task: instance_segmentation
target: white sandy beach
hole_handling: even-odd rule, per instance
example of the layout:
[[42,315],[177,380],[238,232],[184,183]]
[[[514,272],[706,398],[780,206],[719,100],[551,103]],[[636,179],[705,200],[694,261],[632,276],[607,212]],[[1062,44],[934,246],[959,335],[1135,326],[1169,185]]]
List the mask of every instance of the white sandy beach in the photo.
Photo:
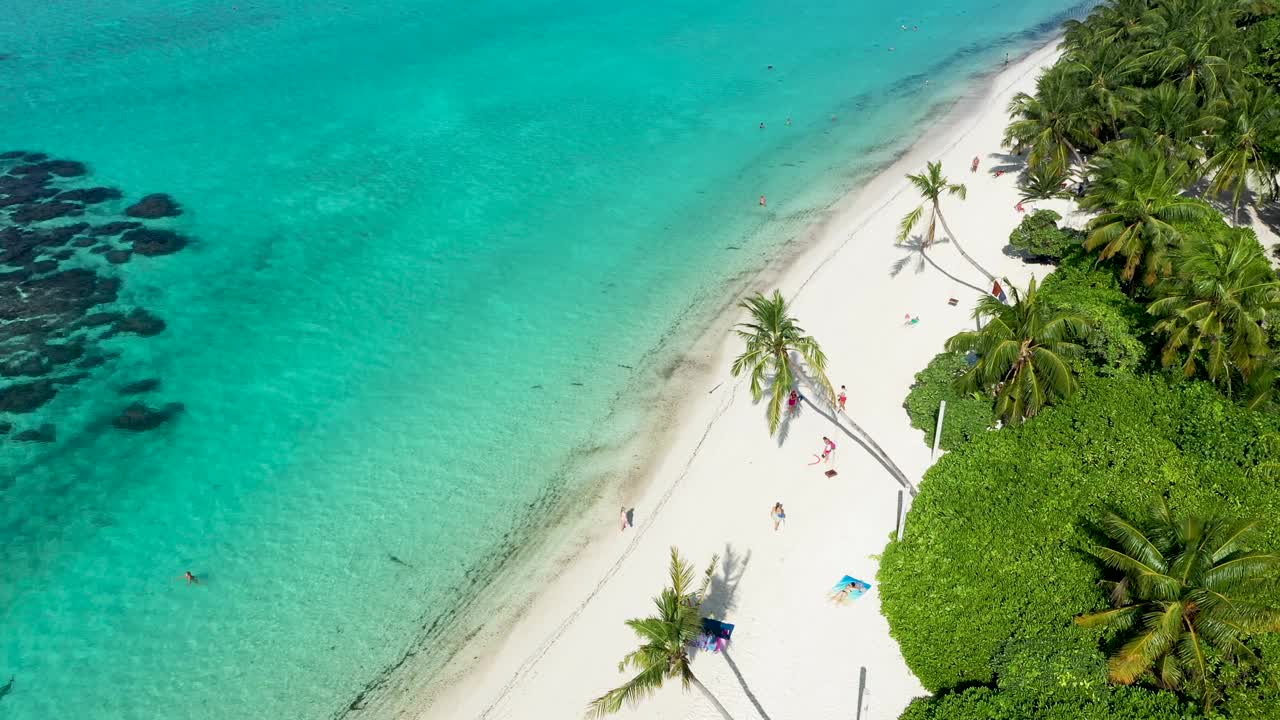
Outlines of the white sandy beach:
[[[727,331],[742,315],[734,313],[715,325],[709,351],[690,359],[706,375],[675,418],[676,426],[638,497],[603,496],[594,537],[580,538],[573,560],[497,642],[474,643],[455,658],[454,669],[467,668],[420,712],[420,718],[569,719],[582,717],[588,701],[626,680],[616,664],[636,643],[624,619],[646,615],[665,580],[669,547],[674,544],[700,571],[714,553],[722,558],[706,608],[737,627],[726,653],[697,655],[693,669],[736,718],[855,718],[893,720],[923,688],[908,670],[880,612],[878,588],[844,607],[828,602],[827,592],[845,573],[875,583],[877,557],[895,529],[900,484],[868,454],[810,406],[782,430],[782,441],[768,437],[763,405],[753,405],[745,381],[730,377],[728,367],[741,346]],[[1019,219],[1015,169],[1000,149],[1008,101],[1017,91],[1032,91],[1037,73],[1056,59],[1056,41],[1002,71],[958,106],[895,165],[838,204],[804,241],[807,248],[779,277],[760,280],[759,291],[783,290],[802,326],[819,340],[829,357],[831,381],[849,386],[849,415],[879,443],[915,483],[930,465],[930,452],[901,407],[913,377],[955,332],[970,327],[975,291],[928,267],[891,276],[890,267],[907,253],[893,244],[899,219],[919,201],[902,177],[939,158],[949,178],[968,185],[968,201],[947,200],[943,210],[966,250],[988,269],[1022,286],[1033,272],[1042,276],[1049,268],[1024,265],[1000,252]],[[671,684],[641,707],[622,711],[622,718],[713,718],[717,714],[704,697]],[[978,286],[985,283],[951,246],[941,243],[931,254],[947,271]],[[835,439],[837,477],[826,478],[824,465],[811,465],[825,435]],[[619,533],[616,507],[635,507],[636,527]],[[769,508],[783,501],[789,520],[780,532],[773,532]],[[860,672],[865,668],[866,689],[860,714],[857,708]],[[1067,214],[1067,202],[1035,203]],[[906,313],[921,317],[918,326],[904,326]],[[968,171],[973,156],[982,158],[979,173]],[[1003,165],[1013,171],[996,178],[990,169]]]

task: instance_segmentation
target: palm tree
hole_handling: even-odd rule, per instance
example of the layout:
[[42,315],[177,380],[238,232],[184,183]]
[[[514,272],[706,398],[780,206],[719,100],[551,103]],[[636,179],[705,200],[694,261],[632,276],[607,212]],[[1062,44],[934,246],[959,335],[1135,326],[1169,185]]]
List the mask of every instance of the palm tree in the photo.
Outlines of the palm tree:
[[1179,196],[1186,175],[1172,167],[1163,155],[1153,150],[1131,145],[1116,152],[1105,153],[1089,168],[1094,181],[1080,204],[1086,209],[1102,211],[1088,224],[1089,233],[1084,244],[1087,250],[1101,249],[1100,258],[1106,260],[1118,254],[1126,259],[1121,276],[1127,281],[1131,281],[1140,265],[1145,268],[1144,281],[1148,286],[1171,271],[1166,251],[1181,237],[1180,228],[1189,222],[1211,216],[1212,210],[1195,200]]
[[1155,326],[1155,331],[1167,337],[1162,353],[1162,363],[1167,366],[1180,363],[1185,376],[1190,377],[1202,369],[1210,380],[1231,390],[1236,375],[1247,382],[1270,355],[1265,320],[1268,313],[1280,308],[1280,284],[1261,247],[1252,234],[1234,230],[1224,230],[1212,236],[1191,238],[1175,255],[1176,275],[1157,288],[1162,296],[1148,307],[1152,315],[1162,318]]
[[922,245],[926,249],[934,244],[936,237],[937,225],[941,224],[953,244],[964,258],[989,280],[994,280],[994,276],[969,256],[959,244],[947,225],[941,210],[939,200],[943,193],[957,196],[962,200],[966,198],[967,190],[963,184],[950,183],[942,174],[941,161],[927,163],[926,173],[906,175],[909,181],[921,195],[923,202],[903,218],[900,224],[897,242],[903,243],[923,216],[927,204],[929,211],[929,219]]
[[1201,109],[1198,96],[1172,83],[1164,83],[1148,90],[1134,90],[1130,92],[1135,122],[1122,130],[1122,136],[1161,153],[1180,171],[1187,170],[1189,181],[1199,176],[1195,171],[1205,154],[1199,144],[1211,139],[1210,133],[1216,132],[1224,122],[1218,115],[1218,102]]
[[1259,523],[1255,520],[1235,521],[1191,516],[1175,519],[1163,499],[1154,507],[1150,521],[1143,527],[1111,512],[1102,518],[1102,529],[1112,542],[1092,547],[1090,551],[1109,568],[1120,572],[1120,580],[1106,582],[1114,608],[1077,617],[1075,622],[1086,627],[1104,626],[1131,635],[1108,662],[1111,681],[1130,685],[1151,672],[1161,686],[1176,690],[1190,683],[1200,696],[1207,711],[1216,698],[1210,659],[1214,655],[1243,664],[1257,662],[1257,656],[1245,642],[1252,634],[1280,630],[1280,611],[1257,604],[1250,593],[1261,583],[1271,581],[1280,571],[1280,555],[1245,550],[1245,545]]
[[[1230,67],[1227,60],[1215,54],[1217,48],[1220,44],[1208,29],[1201,26],[1195,26],[1185,31],[1174,33],[1171,40],[1158,49],[1150,52],[1138,59],[1161,77],[1180,80],[1183,88],[1199,95],[1206,101],[1220,96],[1222,87]],[[1157,12],[1176,5],[1176,3],[1165,3]],[[1171,21],[1176,29],[1184,21],[1176,19]]]
[[1064,23],[1065,34],[1064,45],[1075,51],[1089,51],[1105,45],[1131,42],[1150,35],[1150,29],[1144,21],[1149,10],[1148,0],[1112,0],[1093,9],[1085,21],[1070,20]]
[[739,304],[751,313],[752,322],[738,324],[737,335],[746,342],[746,350],[735,359],[731,368],[732,375],[736,377],[749,368],[751,372],[751,390],[753,401],[762,399],[766,378],[771,379],[772,387],[768,410],[769,432],[773,434],[780,424],[783,401],[797,381],[798,373],[793,365],[792,352],[798,353],[807,363],[820,392],[829,398],[834,396],[831,384],[825,374],[826,357],[813,337],[804,335],[804,331],[788,313],[787,302],[776,289],[770,298],[758,293]]
[[692,684],[712,703],[723,718],[733,720],[727,710],[693,673],[689,649],[702,632],[701,607],[718,558],[714,556],[707,569],[700,590],[693,591],[694,575],[692,566],[680,557],[677,548],[672,546],[669,566],[670,586],[663,589],[653,600],[657,610],[656,615],[625,621],[643,642],[639,648],[627,654],[619,664],[618,671],[623,672],[629,667],[638,672],[632,679],[592,701],[588,710],[588,717],[600,718],[619,711],[624,704],[634,706],[653,694],[668,680],[679,679],[686,692]]
[[1225,126],[1215,139],[1215,153],[1208,159],[1207,168],[1214,174],[1209,189],[1213,194],[1231,193],[1233,222],[1237,222],[1240,201],[1247,188],[1249,177],[1256,178],[1261,185],[1274,193],[1277,187],[1276,175],[1277,169],[1269,160],[1262,144],[1280,135],[1280,107],[1271,91],[1256,83],[1246,87],[1239,87],[1233,92]]
[[1084,86],[1084,98],[1088,100],[1092,114],[1097,116],[1095,124],[1104,125],[1110,132],[1111,137],[1118,136],[1120,119],[1129,110],[1130,102],[1124,90],[1139,68],[1135,59],[1127,55],[1120,45],[1110,44],[1101,46],[1091,53],[1075,55],[1066,65],[1067,71],[1076,77]]
[[1053,166],[1034,166],[1028,169],[1022,181],[1022,192],[1020,196],[1022,200],[1035,200],[1070,197],[1071,193],[1063,186],[1070,180],[1067,175]]
[[1020,92],[1015,95],[1008,106],[1008,113],[1015,118],[1007,127],[1004,134],[1003,145],[1019,152],[1029,149],[1028,163],[1033,167],[1047,165],[1064,172],[1070,171],[1073,162],[1083,167],[1084,161],[1078,148],[1083,144],[1093,145],[1094,141],[1087,116],[1082,110],[1087,106],[1083,90],[1074,84],[1065,66],[1055,66],[1038,78],[1035,96]]
[[1006,424],[1018,424],[1055,400],[1068,398],[1077,389],[1077,383],[1068,366],[1067,360],[1080,354],[1083,348],[1073,341],[1085,338],[1090,329],[1087,319],[1070,311],[1049,307],[1038,294],[1036,281],[1033,276],[1023,297],[1014,286],[1010,285],[1014,302],[1008,306],[988,294],[980,299],[973,313],[975,319],[987,318],[987,322],[980,330],[962,332],[947,340],[946,349],[952,352],[975,353],[977,360],[970,370],[957,379],[957,387],[963,392],[995,392],[995,415]]

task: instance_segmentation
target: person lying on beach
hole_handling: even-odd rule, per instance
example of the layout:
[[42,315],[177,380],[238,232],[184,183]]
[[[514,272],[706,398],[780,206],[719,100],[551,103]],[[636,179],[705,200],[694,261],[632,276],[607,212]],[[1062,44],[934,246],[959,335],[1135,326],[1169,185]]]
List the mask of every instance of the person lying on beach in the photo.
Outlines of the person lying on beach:
[[824,462],[829,460],[832,456],[837,445],[828,437],[824,436],[823,438],[824,448],[821,457]]

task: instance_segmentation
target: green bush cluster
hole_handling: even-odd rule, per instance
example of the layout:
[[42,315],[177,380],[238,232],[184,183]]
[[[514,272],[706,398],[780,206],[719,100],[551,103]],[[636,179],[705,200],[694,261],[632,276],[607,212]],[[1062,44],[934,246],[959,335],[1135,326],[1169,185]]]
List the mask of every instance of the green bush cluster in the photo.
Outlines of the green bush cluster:
[[1192,720],[1203,718],[1195,709],[1168,692],[1152,692],[1126,687],[1108,688],[1096,698],[1066,702],[1040,702],[1025,696],[1013,696],[990,687],[974,687],[963,691],[915,700],[901,716],[901,720]]
[[[1042,291],[1051,305],[1083,315],[1092,325],[1092,333],[1084,342],[1089,369],[1105,375],[1134,371],[1147,361],[1151,319],[1143,307],[1124,292],[1112,267],[1096,267],[1093,257],[1078,253],[1063,260],[1062,264],[1043,280]],[[1078,364],[1076,372],[1087,369]]]
[[959,391],[955,386],[955,380],[968,369],[969,363],[963,353],[944,352],[934,357],[926,368],[918,373],[904,404],[913,426],[922,431],[925,443],[932,446],[940,401],[945,400],[947,404],[940,447],[949,450],[956,448],[990,429],[993,423],[992,402],[990,398],[978,397]]
[[[1064,650],[1098,643],[1102,638],[1073,624],[1075,615],[1106,607],[1097,562],[1083,551],[1091,543],[1090,526],[1104,510],[1139,515],[1161,494],[1180,512],[1280,518],[1280,486],[1248,471],[1268,455],[1261,436],[1276,429],[1275,418],[1243,409],[1202,383],[1171,383],[1159,377],[1123,374],[1112,377],[1085,376],[1076,397],[1041,413],[1033,422],[977,436],[928,470],[909,516],[905,538],[888,545],[879,570],[883,611],[911,669],[933,691],[995,681],[1011,643],[1042,642]],[[1262,540],[1268,548],[1280,550],[1280,521],[1267,524]],[[1280,667],[1280,657],[1267,660]]]
[[1028,214],[1011,233],[1009,244],[1021,256],[1031,261],[1054,262],[1080,249],[1085,235],[1082,231],[1069,228],[1061,228],[1057,224],[1062,218],[1060,214],[1052,210],[1040,209]]

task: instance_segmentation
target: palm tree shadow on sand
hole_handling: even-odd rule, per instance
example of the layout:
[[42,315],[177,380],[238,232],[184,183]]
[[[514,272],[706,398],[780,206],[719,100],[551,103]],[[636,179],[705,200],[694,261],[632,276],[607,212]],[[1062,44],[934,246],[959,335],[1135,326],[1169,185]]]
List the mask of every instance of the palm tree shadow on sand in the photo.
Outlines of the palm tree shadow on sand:
[[[847,415],[842,414],[843,423],[828,403],[818,404],[809,398],[805,398],[805,403],[836,427],[847,437],[858,444],[872,456],[900,485],[911,493],[913,498],[916,494],[916,489],[905,474],[871,436]],[[804,371],[797,369],[797,375],[811,385]]]
[[[936,263],[933,258],[928,255],[923,238],[919,235],[915,235],[903,242],[898,246],[908,251],[906,255],[890,265],[890,277],[897,277],[910,265],[914,265],[913,269],[916,274],[923,273],[926,263],[951,280],[985,295],[985,290],[955,276]],[[936,240],[932,245],[936,246],[949,242],[948,238],[943,237]]]
[[[731,545],[726,545],[720,564],[720,571],[713,576],[702,606],[707,616],[727,619],[726,615],[736,606],[736,591],[751,558],[750,551],[739,558]],[[763,720],[773,720],[752,691],[740,669],[734,661],[727,646],[721,653],[749,701]]]

